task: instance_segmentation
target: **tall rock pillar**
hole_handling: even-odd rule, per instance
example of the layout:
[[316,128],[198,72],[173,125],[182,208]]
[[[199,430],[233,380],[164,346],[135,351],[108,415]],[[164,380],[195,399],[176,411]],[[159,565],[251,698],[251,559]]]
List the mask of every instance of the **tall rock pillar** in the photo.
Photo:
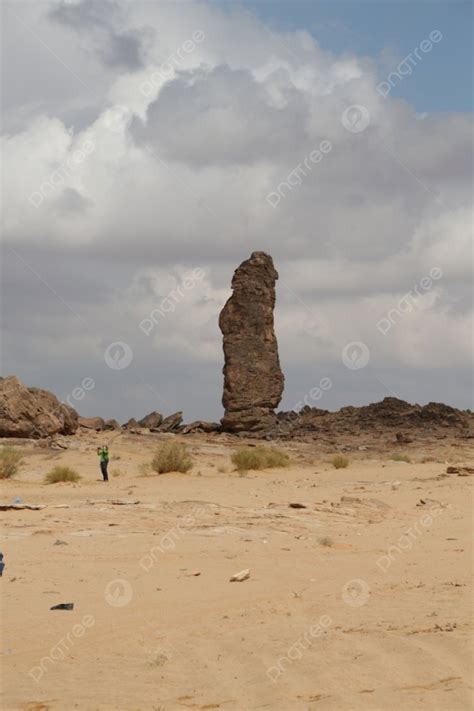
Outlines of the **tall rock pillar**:
[[269,429],[277,423],[274,410],[280,402],[284,385],[284,378],[279,361],[277,341],[274,330],[275,283],[278,278],[271,256],[263,252],[253,252],[250,258],[242,263],[235,271],[231,284],[233,292],[220,314],[219,326],[223,334],[224,364],[224,382],[223,403],[225,414],[221,422],[223,430],[233,432],[257,431]]

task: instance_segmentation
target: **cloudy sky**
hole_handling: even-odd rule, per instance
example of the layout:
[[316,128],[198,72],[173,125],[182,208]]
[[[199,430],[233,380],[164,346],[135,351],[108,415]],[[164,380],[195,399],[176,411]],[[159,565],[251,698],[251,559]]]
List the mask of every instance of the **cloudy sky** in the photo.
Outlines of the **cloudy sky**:
[[19,376],[26,384],[49,388],[84,414],[127,419],[156,409],[166,414],[182,408],[186,419],[220,419],[223,355],[217,315],[228,297],[233,270],[256,249],[271,253],[279,273],[275,321],[286,385],[282,407],[289,410],[302,401],[327,409],[363,404],[391,395],[415,402],[441,401],[460,407],[471,407],[472,274],[471,3],[462,1],[384,2],[149,2],[117,0],[3,1],[3,39],[3,372]]

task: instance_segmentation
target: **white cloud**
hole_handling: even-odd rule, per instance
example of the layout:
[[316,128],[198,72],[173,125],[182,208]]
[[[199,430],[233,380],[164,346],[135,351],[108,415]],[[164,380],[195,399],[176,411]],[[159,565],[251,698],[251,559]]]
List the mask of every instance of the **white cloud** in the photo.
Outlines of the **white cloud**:
[[[288,371],[296,367],[311,380],[314,362],[340,364],[340,350],[348,341],[361,340],[371,347],[371,363],[390,370],[401,383],[408,368],[425,370],[436,400],[440,383],[432,369],[468,367],[470,324],[470,253],[472,236],[470,146],[471,124],[466,115],[429,115],[422,121],[407,103],[382,98],[376,91],[376,67],[369,58],[333,55],[320,49],[307,32],[277,33],[243,10],[222,11],[211,5],[135,2],[109,21],[105,13],[100,29],[108,37],[129,32],[143,44],[126,47],[127,71],[119,56],[104,58],[97,50],[97,36],[79,35],[50,15],[55,3],[22,6],[21,21],[35,28],[60,57],[62,65],[23,28],[21,42],[7,44],[9,68],[20,84],[26,73],[19,57],[46,53],[54,86],[37,103],[18,92],[12,92],[8,114],[11,130],[2,138],[6,168],[3,189],[5,239],[28,260],[81,260],[82,269],[72,277],[78,291],[87,278],[88,300],[74,291],[71,305],[86,318],[89,330],[81,348],[80,368],[89,361],[92,369],[108,339],[128,338],[148,365],[155,358],[162,364],[176,352],[194,374],[206,363],[219,371],[222,358],[216,317],[227,296],[233,269],[256,248],[271,252],[280,274],[277,326]],[[199,265],[207,275],[148,339],[137,326],[166,294],[168,281]],[[375,324],[435,266],[443,270],[442,280],[383,338]],[[44,359],[46,338],[59,359],[63,354],[78,368],[65,341],[76,338],[78,325],[69,317],[62,326],[59,341],[48,311],[50,291],[34,303],[45,329],[37,347],[38,358]],[[358,133],[345,129],[340,117],[351,104],[367,108],[370,125]],[[274,209],[265,198],[296,171],[299,177]],[[72,283],[54,272],[55,289],[68,304]],[[323,140],[333,147],[318,163],[304,163]],[[19,275],[20,292],[34,275],[25,268]],[[219,402],[220,375],[210,401]],[[197,31],[202,32],[202,41],[186,45]],[[9,304],[14,309],[18,293],[12,288]],[[199,409],[199,387],[193,395],[195,411]],[[58,63],[65,76],[57,82]],[[7,325],[14,337],[15,318]],[[153,93],[142,89],[151,80]],[[78,149],[86,154],[76,161]]]

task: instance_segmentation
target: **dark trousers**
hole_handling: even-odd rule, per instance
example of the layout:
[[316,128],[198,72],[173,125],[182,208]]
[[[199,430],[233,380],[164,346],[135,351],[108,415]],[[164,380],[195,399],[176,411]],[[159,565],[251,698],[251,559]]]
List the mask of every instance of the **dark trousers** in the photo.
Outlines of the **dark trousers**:
[[101,461],[100,464],[100,466],[104,481],[108,481],[108,474],[107,469],[108,465],[108,461]]

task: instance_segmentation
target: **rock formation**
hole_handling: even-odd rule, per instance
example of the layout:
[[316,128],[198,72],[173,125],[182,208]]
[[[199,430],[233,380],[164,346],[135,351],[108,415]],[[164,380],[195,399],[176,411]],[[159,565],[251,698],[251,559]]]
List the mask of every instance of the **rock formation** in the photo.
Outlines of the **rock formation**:
[[103,418],[99,417],[79,417],[79,426],[86,429],[93,430],[97,431],[97,432],[105,430],[105,422]]
[[219,326],[223,334],[223,345],[225,358],[223,403],[225,414],[222,420],[222,429],[231,432],[256,432],[272,428],[277,420],[274,410],[280,402],[284,384],[284,378],[279,362],[277,342],[274,330],[275,282],[279,278],[271,257],[263,252],[254,252],[249,259],[243,262],[235,272],[231,284],[233,292],[220,314]]
[[158,432],[173,432],[177,430],[181,426],[183,419],[183,414],[181,410],[177,412],[172,414],[163,419],[161,423],[158,427],[151,427],[149,431]]
[[163,420],[163,415],[157,411],[153,411],[138,421],[138,426],[145,428],[151,428],[158,427],[162,424]]
[[74,434],[78,427],[78,415],[74,409],[60,402],[53,394],[48,391],[36,388],[28,388],[15,377],[11,376],[4,378],[0,378],[0,437],[39,438],[60,434]]
[[415,438],[444,437],[446,432],[456,436],[471,438],[474,432],[474,415],[468,410],[463,411],[440,403],[429,403],[423,406],[409,403],[394,397],[386,397],[381,402],[373,403],[362,407],[346,406],[335,412],[306,406],[298,411],[278,412],[278,424],[272,434],[283,439],[313,438],[320,440],[325,435],[338,438],[349,437],[362,438],[370,434],[384,435],[388,434],[400,445],[412,443]]

